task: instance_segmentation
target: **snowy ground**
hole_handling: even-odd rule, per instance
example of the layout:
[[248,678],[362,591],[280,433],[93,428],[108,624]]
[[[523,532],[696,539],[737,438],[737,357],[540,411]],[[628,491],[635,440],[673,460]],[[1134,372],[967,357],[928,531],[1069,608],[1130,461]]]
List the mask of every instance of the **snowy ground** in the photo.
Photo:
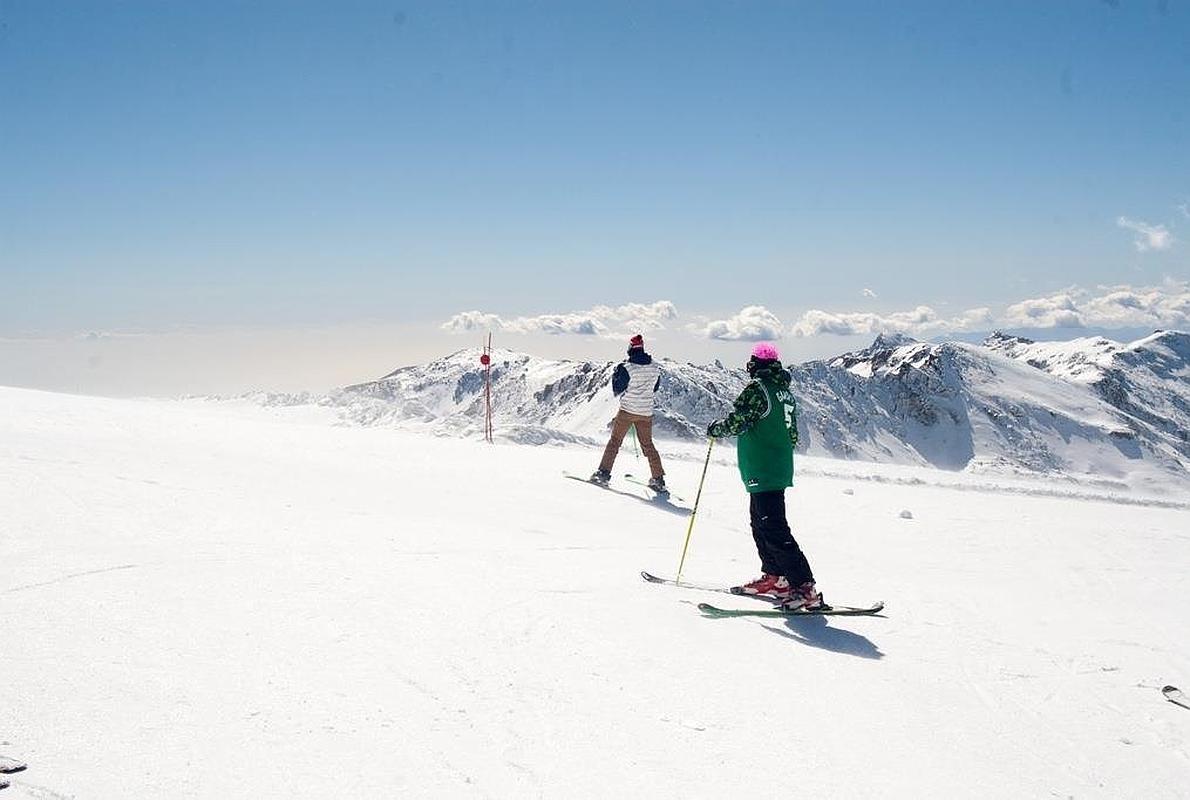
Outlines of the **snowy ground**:
[[[747,600],[643,584],[638,571],[674,572],[687,520],[643,502],[559,478],[562,469],[588,473],[597,455],[586,448],[491,446],[386,430],[332,426],[314,409],[234,409],[203,404],[105,400],[0,388],[0,753],[29,762],[3,795],[14,798],[722,797],[750,795],[828,798],[903,797],[1184,798],[1190,786],[1190,712],[1162,700],[1161,684],[1190,685],[1190,641],[1186,636],[1190,515],[1185,509],[1068,498],[1066,485],[997,488],[956,474],[813,461],[789,497],[795,525],[829,601],[887,601],[885,618],[704,620],[693,602],[746,607]],[[687,565],[688,578],[730,582],[756,574],[743,491],[729,462],[711,467]],[[692,500],[700,463],[688,458],[670,460],[671,485]],[[627,452],[619,467],[640,469]]]

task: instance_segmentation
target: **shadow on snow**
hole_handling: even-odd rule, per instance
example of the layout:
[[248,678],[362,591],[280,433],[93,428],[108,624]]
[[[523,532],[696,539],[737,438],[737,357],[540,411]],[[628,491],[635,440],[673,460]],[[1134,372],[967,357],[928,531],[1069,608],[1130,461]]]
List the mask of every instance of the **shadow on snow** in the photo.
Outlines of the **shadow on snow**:
[[579,476],[564,473],[564,477],[581,483],[585,483],[609,493],[632,499],[666,512],[680,516],[689,516],[691,512],[690,508],[679,506],[659,497],[655,498],[645,497],[639,494],[609,486],[601,486]]
[[826,617],[811,617],[787,618],[784,629],[765,624],[761,626],[776,634],[808,646],[816,647],[828,651],[877,660],[885,656],[874,643],[865,636],[843,629],[830,626]]

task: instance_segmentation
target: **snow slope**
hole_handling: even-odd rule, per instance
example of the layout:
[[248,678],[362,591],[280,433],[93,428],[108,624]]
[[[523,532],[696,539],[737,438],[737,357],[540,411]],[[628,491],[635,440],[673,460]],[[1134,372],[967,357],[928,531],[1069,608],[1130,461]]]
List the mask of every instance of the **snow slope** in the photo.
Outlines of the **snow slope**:
[[[29,762],[3,795],[10,798],[717,797],[773,793],[822,798],[1183,797],[1190,782],[1190,713],[1161,699],[1160,685],[1190,683],[1190,647],[1184,633],[1190,534],[1186,510],[1074,500],[1055,482],[1050,498],[983,490],[991,479],[948,473],[941,487],[935,470],[810,460],[789,500],[795,525],[828,600],[888,602],[886,618],[703,620],[695,601],[746,607],[748,600],[643,584],[638,570],[673,573],[688,519],[642,501],[558,478],[562,469],[590,470],[595,450],[578,446],[512,447],[377,427],[336,426],[337,409],[314,405],[277,408],[95,399],[0,388],[0,753]],[[722,581],[753,577],[757,565],[744,522],[746,501],[726,449],[709,472],[687,564],[688,578]],[[701,462],[670,458],[670,483],[692,498]]]

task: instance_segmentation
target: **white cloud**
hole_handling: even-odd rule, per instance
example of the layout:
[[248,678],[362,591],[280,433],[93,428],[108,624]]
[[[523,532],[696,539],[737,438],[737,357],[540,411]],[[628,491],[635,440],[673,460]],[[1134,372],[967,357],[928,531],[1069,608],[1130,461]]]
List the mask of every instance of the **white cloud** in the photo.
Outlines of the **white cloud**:
[[1101,287],[1102,294],[1088,297],[1082,305],[1085,320],[1087,324],[1105,327],[1126,326],[1148,326],[1174,328],[1184,328],[1190,326],[1190,285],[1184,282],[1170,282],[1160,287],[1145,287],[1135,288],[1127,286]]
[[89,342],[94,342],[117,339],[132,339],[145,338],[149,333],[142,331],[117,331],[93,330],[84,334],[80,333],[75,338]]
[[657,301],[650,304],[631,303],[618,307],[598,306],[587,311],[543,314],[505,319],[496,314],[478,311],[465,311],[454,315],[440,326],[443,330],[453,333],[460,333],[489,330],[523,334],[543,333],[554,335],[570,334],[577,335],[607,336],[663,329],[666,323],[678,316],[676,308],[670,301]]
[[854,312],[834,313],[816,309],[805,312],[791,330],[793,335],[799,337],[827,334],[836,335],[854,335],[870,333],[874,330],[882,330],[883,326],[878,315],[870,312]]
[[1151,250],[1161,251],[1170,249],[1173,241],[1171,234],[1164,224],[1151,225],[1142,221],[1134,220],[1122,216],[1117,219],[1117,226],[1133,231],[1136,235],[1134,245],[1139,252],[1145,252]]
[[504,330],[508,332],[521,333],[545,333],[553,335],[567,334],[586,335],[599,335],[606,332],[607,328],[593,315],[578,313],[576,314],[551,314],[515,319],[505,324]]
[[453,333],[460,333],[478,331],[498,330],[502,328],[503,323],[497,315],[474,310],[457,313],[439,327],[444,330]]
[[1136,287],[1125,285],[1097,287],[1093,290],[1073,287],[1045,296],[1025,299],[1008,306],[998,313],[987,307],[974,308],[952,317],[942,317],[932,307],[921,305],[910,311],[888,313],[807,311],[790,330],[793,336],[838,335],[871,335],[884,332],[903,332],[919,335],[935,335],[968,331],[983,331],[995,328],[1123,328],[1127,327],[1190,328],[1190,282],[1167,280],[1162,286]]
[[879,296],[871,289],[866,287],[862,289],[862,295],[866,297],[875,299]]
[[631,303],[617,307],[597,306],[589,313],[606,322],[609,327],[618,327],[631,332],[641,332],[645,330],[658,330],[666,328],[666,323],[679,317],[673,302],[661,300],[650,304]]
[[635,333],[676,328],[699,337],[730,341],[755,341],[781,338],[783,334],[801,337],[824,335],[865,336],[888,332],[902,332],[922,337],[1005,328],[1190,328],[1190,282],[1170,280],[1159,286],[1101,286],[1091,289],[1072,287],[1040,297],[1027,298],[1000,308],[977,307],[946,316],[927,304],[907,310],[889,312],[808,310],[787,330],[775,314],[761,305],[747,306],[732,316],[718,319],[697,318],[677,327],[679,315],[673,303],[666,301],[608,306],[601,305],[585,311],[504,318],[494,313],[470,310],[456,314],[440,326],[443,330],[454,333],[495,331],[507,333],[620,337]]
[[806,312],[791,329],[792,335],[801,337],[825,334],[838,335],[868,335],[885,332],[906,332],[916,334],[929,334],[944,331],[968,330],[988,324],[992,315],[988,308],[972,309],[950,319],[942,318],[932,307],[921,305],[911,310],[884,314],[869,312],[831,312],[815,309]]
[[453,333],[496,331],[511,333],[528,334],[532,333],[590,335],[600,335],[607,332],[607,328],[595,315],[588,313],[545,314],[529,317],[525,316],[505,319],[495,314],[475,311],[457,313],[440,326],[443,330]]
[[1084,327],[1084,321],[1074,295],[1070,292],[1063,292],[1046,297],[1027,299],[1009,306],[1002,317],[1005,327],[1033,327],[1042,328],[1065,327]]
[[782,331],[782,323],[775,315],[763,306],[747,306],[729,319],[710,321],[703,330],[704,335],[711,339],[738,341],[757,341],[780,338]]
[[1094,290],[1073,288],[1045,297],[1024,300],[1008,307],[1002,319],[1004,327],[1099,327],[1108,328],[1144,326],[1178,328],[1190,327],[1190,284],[1178,281],[1167,281],[1164,285],[1151,287],[1101,286]]
[[990,308],[986,307],[978,307],[965,311],[956,318],[958,325],[957,330],[978,330],[985,329],[994,325],[995,318]]
[[1185,202],[1178,204],[1177,208],[1185,219],[1190,219],[1190,203]]

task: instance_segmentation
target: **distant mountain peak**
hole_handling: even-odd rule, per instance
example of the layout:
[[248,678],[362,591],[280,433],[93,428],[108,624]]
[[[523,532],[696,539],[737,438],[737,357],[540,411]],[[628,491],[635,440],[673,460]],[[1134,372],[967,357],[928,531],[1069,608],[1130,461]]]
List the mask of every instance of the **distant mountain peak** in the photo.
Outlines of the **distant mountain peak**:
[[1190,362],[1190,333],[1174,330],[1157,330],[1150,335],[1130,344],[1128,349],[1141,349],[1157,347],[1162,347],[1184,360]]
[[914,344],[919,344],[918,340],[904,333],[898,332],[880,332],[865,351],[870,353],[884,350],[895,349],[902,346]]
[[1026,337],[1009,334],[1001,330],[994,330],[982,343],[983,346],[994,350],[1001,350],[1010,348],[1019,345],[1028,345],[1035,344],[1035,341]]
[[912,361],[920,367],[922,358],[930,358],[936,346],[921,342],[903,333],[879,333],[870,345],[860,350],[849,352],[832,359],[828,362],[831,367],[844,369],[862,377],[870,377],[878,371],[888,368],[896,369]]

